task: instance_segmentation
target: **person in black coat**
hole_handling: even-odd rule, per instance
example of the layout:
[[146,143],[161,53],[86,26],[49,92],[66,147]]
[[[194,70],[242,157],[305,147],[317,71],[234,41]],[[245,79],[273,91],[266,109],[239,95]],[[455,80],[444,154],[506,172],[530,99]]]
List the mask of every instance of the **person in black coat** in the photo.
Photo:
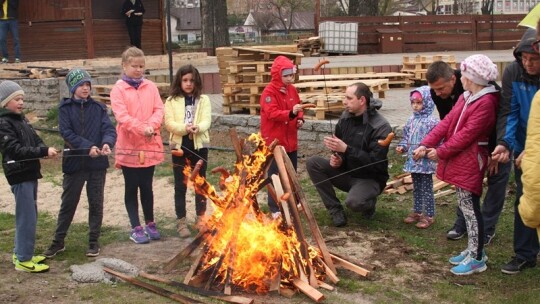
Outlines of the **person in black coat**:
[[93,257],[98,256],[100,251],[98,240],[100,235],[103,216],[104,190],[107,170],[109,166],[108,156],[116,142],[116,131],[107,113],[107,106],[91,98],[91,77],[85,70],[74,68],[67,74],[66,81],[71,97],[63,99],[59,106],[59,129],[64,141],[64,151],[62,163],[63,179],[63,190],[55,234],[53,242],[43,255],[50,258],[65,250],[64,241],[78,205],[83,188],[85,184],[88,199],[89,243],[86,256]]
[[142,0],[125,0],[125,1],[122,7],[122,14],[124,14],[126,18],[126,23],[130,39],[130,44],[142,50],[141,41],[142,30],[143,20],[143,14],[145,13],[145,9],[141,1]]
[[24,92],[18,84],[12,81],[6,80],[0,83],[0,151],[2,155],[2,162],[3,172],[10,186],[15,198],[15,235],[13,257],[13,261],[16,270],[33,273],[48,271],[49,266],[43,263],[46,257],[38,255],[34,256],[34,249],[36,237],[37,215],[37,201],[38,179],[42,178],[41,171],[40,158],[57,156],[56,148],[46,146],[25,117],[23,112],[24,106]]

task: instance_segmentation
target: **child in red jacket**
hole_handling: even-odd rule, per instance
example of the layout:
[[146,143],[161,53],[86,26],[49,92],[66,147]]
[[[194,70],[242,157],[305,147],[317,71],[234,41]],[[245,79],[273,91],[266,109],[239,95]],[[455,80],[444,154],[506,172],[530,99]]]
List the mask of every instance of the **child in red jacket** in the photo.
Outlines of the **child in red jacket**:
[[497,67],[486,55],[471,55],[461,63],[462,81],[465,91],[447,116],[427,135],[413,154],[416,160],[425,156],[430,159],[439,161],[436,174],[438,178],[456,186],[458,204],[465,217],[468,236],[468,246],[463,252],[449,259],[450,264],[457,265],[450,270],[457,275],[467,275],[477,272],[481,272],[487,269],[486,263],[487,258],[484,251],[484,242],[483,219],[480,210],[480,199],[482,192],[482,182],[487,167],[488,155],[488,140],[496,121],[496,114],[499,102],[499,94],[496,88],[488,83],[495,80],[498,75]]
[[[302,109],[299,96],[293,84],[295,78],[296,68],[293,62],[285,56],[278,56],[274,61],[271,68],[271,74],[272,80],[265,88],[260,99],[260,108],[261,134],[268,145],[275,139],[278,139],[278,144],[284,147],[295,169],[297,168],[298,130],[304,123]],[[268,201],[270,210],[274,218],[280,215],[278,206],[269,194]],[[274,161],[268,171],[268,176],[279,173],[276,165]]]

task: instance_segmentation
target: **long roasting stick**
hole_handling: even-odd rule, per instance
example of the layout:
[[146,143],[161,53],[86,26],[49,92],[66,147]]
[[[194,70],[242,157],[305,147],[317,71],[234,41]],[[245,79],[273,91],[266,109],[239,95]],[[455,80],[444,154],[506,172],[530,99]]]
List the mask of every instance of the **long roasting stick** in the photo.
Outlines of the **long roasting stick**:
[[193,293],[210,297],[223,301],[230,303],[245,304],[251,304],[255,301],[250,298],[239,296],[223,296],[222,293],[211,290],[206,290],[185,284],[176,281],[163,278],[140,271],[139,274],[141,277],[166,284],[170,286],[177,287],[183,290]]
[[147,283],[124,274],[113,270],[106,267],[104,267],[103,270],[125,281],[134,285],[148,290],[160,295],[184,304],[199,303],[204,303],[197,300],[184,296],[180,294],[174,293],[160,287]]

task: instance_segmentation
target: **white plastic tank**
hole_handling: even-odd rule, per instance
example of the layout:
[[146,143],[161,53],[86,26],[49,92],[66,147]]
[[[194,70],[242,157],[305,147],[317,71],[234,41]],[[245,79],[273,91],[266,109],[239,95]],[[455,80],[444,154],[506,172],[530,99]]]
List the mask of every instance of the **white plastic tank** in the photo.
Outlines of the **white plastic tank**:
[[319,36],[323,45],[323,51],[329,53],[342,53],[357,54],[358,46],[358,23],[346,23],[340,22],[326,21],[319,24]]

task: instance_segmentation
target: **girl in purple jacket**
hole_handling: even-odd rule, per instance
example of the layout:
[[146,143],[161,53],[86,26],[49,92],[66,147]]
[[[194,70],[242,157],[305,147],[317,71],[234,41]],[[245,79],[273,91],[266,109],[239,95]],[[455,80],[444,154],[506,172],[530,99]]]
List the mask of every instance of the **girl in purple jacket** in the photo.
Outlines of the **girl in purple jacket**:
[[488,140],[496,121],[496,116],[499,100],[499,94],[495,87],[487,83],[495,80],[498,75],[497,67],[487,56],[478,54],[470,56],[461,62],[462,81],[465,91],[450,112],[427,136],[413,153],[415,159],[426,157],[439,162],[436,173],[438,178],[456,186],[458,204],[465,217],[468,237],[468,244],[466,249],[459,254],[450,258],[449,262],[456,266],[451,269],[452,273],[458,275],[467,275],[487,270],[486,262],[487,258],[484,251],[484,233],[483,220],[480,209],[480,199],[482,192],[482,182],[487,167],[488,157]]

